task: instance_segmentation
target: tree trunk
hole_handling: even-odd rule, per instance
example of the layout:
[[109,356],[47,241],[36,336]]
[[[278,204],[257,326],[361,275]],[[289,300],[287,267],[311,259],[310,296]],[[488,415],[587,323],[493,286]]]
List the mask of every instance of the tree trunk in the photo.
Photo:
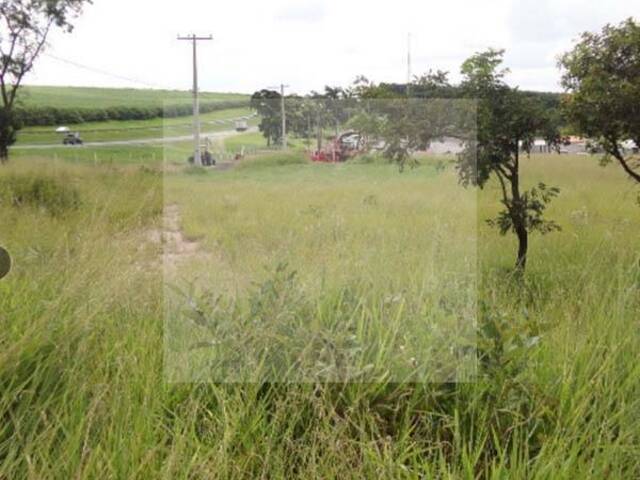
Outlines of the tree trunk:
[[514,169],[511,180],[511,191],[512,195],[511,204],[511,218],[518,241],[518,251],[515,269],[523,273],[526,267],[528,247],[528,233],[526,225],[526,212],[522,200],[519,187],[519,152],[516,152],[515,156]]
[[516,234],[518,241],[518,250],[516,264],[516,269],[520,271],[524,271],[526,267],[527,260],[528,246],[528,232],[524,226],[515,226]]
[[8,162],[9,156],[8,147],[5,145],[0,145],[0,164],[4,164]]

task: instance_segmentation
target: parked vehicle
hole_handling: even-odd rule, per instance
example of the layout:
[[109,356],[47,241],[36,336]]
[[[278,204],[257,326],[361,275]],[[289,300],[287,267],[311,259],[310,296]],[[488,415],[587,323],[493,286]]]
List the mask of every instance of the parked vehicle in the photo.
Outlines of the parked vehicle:
[[68,133],[64,136],[63,140],[63,144],[66,145],[82,145],[83,141],[80,136],[81,135],[77,132],[73,132],[75,133]]

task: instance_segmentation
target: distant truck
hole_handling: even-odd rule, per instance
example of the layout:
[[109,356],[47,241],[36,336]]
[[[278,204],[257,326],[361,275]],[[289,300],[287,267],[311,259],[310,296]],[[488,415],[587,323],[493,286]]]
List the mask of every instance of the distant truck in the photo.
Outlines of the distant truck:
[[80,136],[81,135],[77,132],[73,132],[75,133],[68,132],[63,138],[63,144],[66,145],[82,145],[83,141]]
[[248,122],[245,120],[239,120],[235,122],[235,125],[236,131],[240,132],[244,132],[248,130]]

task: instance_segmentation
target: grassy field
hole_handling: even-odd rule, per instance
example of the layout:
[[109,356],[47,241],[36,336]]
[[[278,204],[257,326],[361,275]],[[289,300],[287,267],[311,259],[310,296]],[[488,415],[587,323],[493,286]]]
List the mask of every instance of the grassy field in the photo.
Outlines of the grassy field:
[[[71,146],[56,148],[37,148],[38,144],[33,145],[17,143],[21,147],[12,150],[12,157],[30,162],[36,161],[49,162],[61,160],[69,163],[80,164],[105,165],[121,165],[142,164],[159,166],[164,161],[177,165],[184,164],[185,160],[192,154],[192,141],[187,141],[170,142],[164,145],[160,142],[149,144],[86,146],[81,147]],[[245,133],[222,139],[214,139],[212,149],[217,158],[223,161],[227,161],[245,148],[247,152],[266,150],[266,142],[260,134],[252,133]],[[212,130],[204,129],[205,135],[233,128],[227,124],[211,126]],[[106,132],[95,139],[99,141],[107,141],[107,133],[114,139],[110,132]],[[161,137],[165,130],[158,131],[154,128],[149,131]],[[166,131],[177,132],[173,127],[168,127]],[[134,140],[131,138],[120,138],[120,140]],[[156,138],[152,136],[146,138]]]
[[[165,175],[143,149],[120,150],[113,161],[93,165],[91,158],[39,157],[22,152],[0,171],[0,242],[14,255],[15,270],[0,283],[0,416],[0,478],[636,478],[640,476],[640,367],[639,362],[640,260],[637,249],[640,226],[637,192],[617,168],[602,169],[589,157],[534,156],[522,165],[526,182],[546,181],[562,189],[549,214],[564,230],[532,239],[529,270],[523,281],[514,280],[509,269],[514,262],[515,242],[511,237],[500,237],[481,221],[499,210],[497,185],[467,194],[456,185],[454,171],[429,158],[418,169],[403,172],[379,162],[344,165],[310,165],[298,154],[253,156],[225,172],[170,166]],[[191,298],[202,313],[234,334],[234,326],[254,321],[255,333],[243,347],[279,345],[272,325],[284,325],[304,337],[320,322],[344,334],[344,325],[363,327],[362,319],[388,323],[388,330],[402,335],[402,323],[445,314],[450,305],[429,294],[429,267],[461,265],[459,256],[446,254],[438,265],[438,247],[455,254],[457,240],[475,237],[477,261],[477,370],[470,382],[398,382],[370,371],[362,382],[168,384],[165,348],[166,283],[179,271],[198,274]],[[166,227],[161,213],[178,206],[180,230],[193,247],[177,264],[163,262],[156,233]],[[438,239],[436,226],[447,226],[447,236]],[[329,335],[324,344],[342,340]]]
[[[296,361],[296,377],[336,381],[341,380],[377,381],[385,376],[374,370],[396,364],[389,380],[406,381],[402,367],[412,359],[433,370],[414,374],[416,380],[449,378],[451,371],[437,371],[425,355],[433,354],[453,369],[454,360],[446,361],[441,349],[432,352],[435,335],[442,346],[458,332],[456,315],[475,318],[476,277],[476,192],[457,189],[455,174],[442,175],[429,165],[399,175],[396,167],[386,164],[312,165],[300,153],[279,154],[247,159],[226,175],[168,173],[165,177],[165,205],[179,205],[184,235],[198,241],[209,256],[193,255],[168,282],[185,283],[205,295],[219,295],[233,307],[224,316],[244,318],[220,323],[214,332],[194,328],[177,313],[168,315],[178,325],[168,339],[217,339],[227,350],[216,354],[216,362],[225,364],[234,353],[241,351],[244,358],[233,361],[233,369],[178,373],[224,381],[251,378],[292,381],[282,370]],[[281,324],[275,320],[259,335],[255,323],[249,320],[252,309],[238,313],[245,306],[236,300],[250,292],[255,283],[273,282],[282,284],[283,295],[290,296],[286,312],[273,313],[274,317],[293,316]],[[322,338],[348,359],[332,361],[303,341],[308,356],[303,362],[297,341],[303,338]],[[264,354],[260,341],[269,339],[267,350],[278,350],[278,358],[263,359],[274,365],[274,371],[258,368]],[[210,363],[205,352],[180,354],[180,368],[189,360]],[[305,309],[332,312],[312,320],[299,312]],[[457,203],[458,220],[451,222],[449,205]],[[448,303],[455,312],[449,315],[438,305]],[[198,300],[197,294],[188,297],[188,304]],[[185,304],[172,298],[166,303]],[[429,333],[419,328],[429,323]],[[348,299],[361,299],[365,306]],[[335,317],[346,321],[334,323]]]
[[[67,163],[85,165],[138,165],[142,162],[147,165],[158,165],[162,163],[164,152],[164,148],[160,145],[125,145],[121,146],[78,147],[59,148],[47,150],[43,149],[26,148],[13,150],[11,154],[13,158],[29,163],[38,162],[57,164],[58,160]],[[187,153],[186,143],[183,153]]]
[[[83,108],[89,106],[93,108],[103,108],[123,106],[142,107],[184,104],[191,104],[193,95],[188,91],[145,89],[74,87],[42,86],[24,86],[21,90],[21,101],[24,106],[67,108]],[[231,93],[219,93],[201,92],[201,100],[205,102],[248,99],[247,95]]]

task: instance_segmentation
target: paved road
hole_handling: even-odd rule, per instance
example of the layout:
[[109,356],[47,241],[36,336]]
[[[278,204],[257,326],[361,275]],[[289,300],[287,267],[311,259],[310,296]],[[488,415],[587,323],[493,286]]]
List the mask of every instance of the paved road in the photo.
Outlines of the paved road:
[[[188,141],[193,139],[193,135],[180,136],[123,140],[99,142],[87,142],[80,146],[75,146],[63,145],[62,143],[50,144],[19,145],[11,147],[12,150],[28,149],[30,150],[34,149],[39,150],[43,149],[64,148],[75,148],[92,147],[115,146],[140,145],[174,143]],[[240,134],[235,129],[233,130],[226,130],[209,133],[202,133],[202,139],[206,137],[214,140],[219,139],[223,139]],[[247,131],[241,133],[253,133],[258,132],[258,127],[250,127]]]

